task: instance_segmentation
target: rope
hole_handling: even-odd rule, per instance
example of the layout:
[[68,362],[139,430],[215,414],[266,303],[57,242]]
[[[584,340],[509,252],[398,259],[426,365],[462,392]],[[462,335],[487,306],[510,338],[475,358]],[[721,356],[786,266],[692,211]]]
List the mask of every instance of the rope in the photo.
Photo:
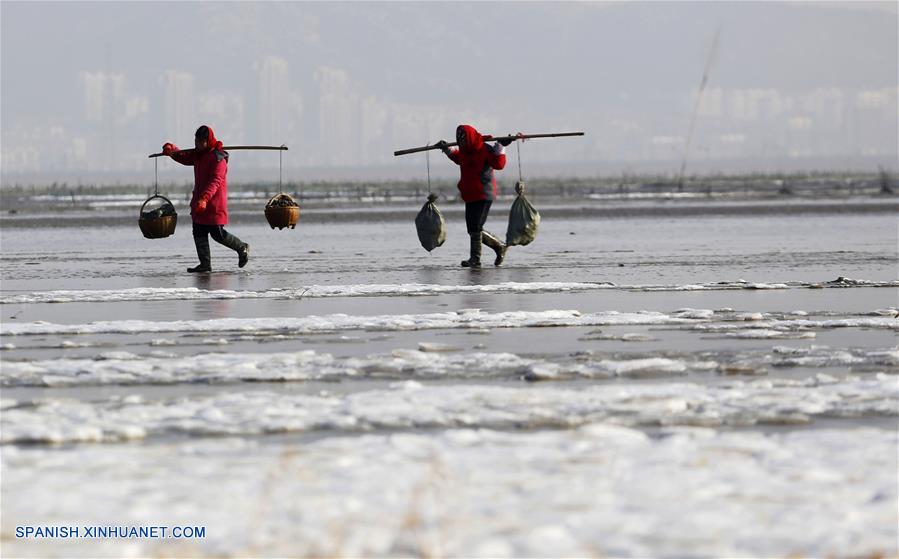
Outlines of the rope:
[[429,155],[430,151],[425,151],[426,155],[427,177],[428,184],[429,198],[431,194],[431,183],[430,174]]
[[[429,157],[430,151],[426,151],[426,164],[427,172],[428,190],[429,192],[427,200],[432,203],[434,202],[433,195],[431,190],[430,167]],[[426,141],[426,145],[429,145],[430,141]],[[432,254],[429,250],[429,256]]]
[[155,176],[154,181],[154,196],[158,196],[158,159],[154,159],[154,172]]
[[517,153],[517,158],[519,174],[519,182],[523,182],[522,175],[521,166],[520,145],[521,141],[517,141],[516,143]]
[[279,194],[283,194],[282,179],[282,169],[283,155],[283,151],[279,150]]

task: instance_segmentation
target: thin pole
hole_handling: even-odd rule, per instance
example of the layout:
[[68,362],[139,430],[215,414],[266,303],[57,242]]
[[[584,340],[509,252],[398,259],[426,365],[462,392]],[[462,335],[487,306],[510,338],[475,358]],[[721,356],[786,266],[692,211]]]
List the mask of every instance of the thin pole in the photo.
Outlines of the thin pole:
[[[283,151],[288,149],[287,145],[275,146],[245,146],[241,145],[239,146],[224,146],[222,149],[226,151],[235,150],[279,150]],[[175,153],[183,153],[195,151],[195,148],[189,148],[176,151]],[[160,153],[151,154],[147,157],[152,158],[161,157],[166,154],[160,152]]]
[[158,159],[154,159],[154,172],[155,176],[154,181],[154,196],[158,196]]
[[283,151],[279,151],[279,193],[283,193],[282,182],[282,169]]
[[691,116],[689,124],[688,132],[685,144],[683,157],[677,181],[679,193],[683,190],[683,181],[696,120],[702,96],[708,81],[709,73],[717,52],[718,45],[721,29],[719,27],[714,36],[705,64],[701,81]]
[[[502,139],[521,140],[539,138],[548,138],[578,136],[583,136],[585,132],[568,132],[564,133],[538,134],[520,134],[501,136],[483,135],[484,141],[494,141]],[[400,150],[394,152],[394,156],[398,156],[430,150],[438,149],[437,144],[420,147]],[[457,142],[446,143],[446,147],[458,146]]]

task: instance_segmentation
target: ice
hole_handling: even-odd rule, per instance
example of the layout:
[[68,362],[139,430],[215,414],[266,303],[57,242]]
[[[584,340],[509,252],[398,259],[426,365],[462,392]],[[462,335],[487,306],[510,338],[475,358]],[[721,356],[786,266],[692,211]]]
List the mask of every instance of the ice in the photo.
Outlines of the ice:
[[606,368],[618,376],[649,376],[661,374],[673,374],[684,373],[687,368],[686,364],[682,361],[663,358],[651,358],[647,359],[642,359],[622,361],[605,360],[598,362],[599,366]]
[[863,316],[834,319],[825,319],[813,320],[802,317],[785,319],[779,319],[766,317],[760,313],[746,313],[745,325],[738,322],[697,322],[691,327],[696,330],[720,333],[740,331],[749,332],[753,330],[765,331],[796,332],[841,328],[864,328],[894,330],[899,331],[899,319],[891,317],[877,317]]
[[709,319],[713,317],[715,313],[715,310],[686,308],[674,311],[672,315],[680,318],[699,319]]
[[534,361],[510,354],[476,352],[461,354],[441,354],[450,347],[440,344],[426,345],[426,351],[395,350],[389,354],[374,354],[368,357],[337,359],[333,355],[309,350],[289,353],[242,354],[238,353],[206,353],[197,355],[135,358],[132,354],[123,354],[119,360],[109,356],[101,360],[87,359],[58,359],[34,361],[6,361],[1,364],[0,386],[49,386],[134,384],[217,383],[251,381],[299,381],[361,377],[409,377],[447,379],[517,377]]
[[808,348],[798,348],[776,347],[773,350],[775,357],[772,361],[773,366],[784,367],[817,367],[854,366],[875,367],[884,372],[899,373],[899,349],[877,350],[843,349],[833,349],[823,346],[812,346]]
[[467,309],[456,312],[396,315],[371,315],[359,316],[340,314],[301,317],[243,318],[173,321],[122,320],[103,321],[81,324],[55,324],[39,321],[4,325],[3,336],[22,335],[129,334],[156,333],[203,333],[218,334],[225,332],[253,334],[266,333],[278,333],[295,335],[355,330],[378,331],[401,331],[443,329],[464,329],[473,330],[559,326],[682,325],[691,325],[695,329],[719,333],[750,329],[786,331],[806,331],[816,329],[847,328],[866,328],[899,330],[899,319],[893,317],[867,316],[814,320],[800,317],[777,319],[755,312],[742,313],[736,316],[737,321],[713,322],[708,312],[691,310],[683,314],[695,316],[691,318],[655,311],[582,313],[576,310],[488,312]]
[[125,351],[108,351],[97,354],[94,359],[98,361],[112,360],[115,361],[136,361],[141,359],[141,357],[133,353]]
[[892,307],[888,308],[875,310],[870,314],[882,316],[887,316],[895,318],[899,317],[899,309]]
[[[786,424],[818,417],[856,417],[866,415],[898,416],[899,384],[893,376],[883,375],[873,378],[848,377],[837,382],[823,383],[814,378],[804,382],[737,382],[720,385],[682,383],[593,385],[579,388],[547,386],[540,388],[481,385],[416,385],[416,389],[377,389],[338,395],[311,395],[264,391],[247,391],[129,403],[118,398],[102,401],[81,401],[58,398],[35,400],[34,405],[5,410],[0,441],[10,443],[115,441],[174,433],[197,436],[249,435],[327,430],[352,432],[376,429],[475,427],[502,429],[530,429],[571,427],[601,420],[628,426],[669,425],[725,425]],[[643,372],[633,364],[606,363],[606,371],[626,373]],[[675,366],[663,363],[646,363],[645,367]]]
[[418,250],[399,207],[390,222],[318,222],[284,244],[262,223],[239,225],[257,255],[243,271],[214,244],[220,273],[199,277],[182,272],[193,256],[189,246],[144,241],[133,225],[95,228],[96,216],[62,216],[72,227],[4,227],[0,384],[3,525],[204,523],[208,539],[196,542],[79,540],[34,542],[3,538],[4,556],[198,556],[825,557],[897,555],[896,423],[899,413],[894,200],[877,198],[878,210],[850,216],[795,212],[785,219],[765,213],[669,220],[653,218],[549,220],[540,241],[511,255],[507,266],[473,272],[457,268],[465,238],[435,257]]
[[[459,351],[451,344],[421,342],[418,350],[402,349],[356,357],[336,357],[330,353],[313,351],[253,353],[205,353],[185,355],[154,349],[143,355],[127,352],[106,352],[91,358],[65,358],[30,360],[3,360],[0,364],[0,387],[26,386],[123,385],[193,383],[231,383],[249,381],[300,381],[362,378],[485,379],[565,380],[582,378],[595,379],[634,376],[668,377],[688,373],[700,374],[717,370],[729,374],[762,373],[769,367],[851,367],[860,371],[898,373],[899,369],[899,351],[895,348],[834,348],[816,345],[801,347],[774,346],[769,350],[762,348],[735,353],[729,350],[693,352],[670,352],[640,351],[616,354],[595,350],[556,354],[545,353],[529,357],[508,353],[477,350]],[[802,338],[815,332],[758,330],[750,329],[731,332],[761,339]],[[627,338],[593,334],[587,340]]]
[[0,304],[149,301],[238,299],[286,299],[299,300],[305,298],[395,296],[423,296],[447,294],[486,293],[503,294],[579,292],[601,290],[656,291],[707,291],[740,289],[764,290],[803,289],[814,287],[848,288],[853,287],[899,287],[899,281],[846,280],[842,282],[755,282],[737,280],[689,284],[616,284],[609,282],[507,282],[479,285],[449,285],[413,283],[397,284],[314,285],[292,288],[274,288],[263,290],[209,290],[192,287],[174,288],[151,287],[99,290],[59,290],[7,295],[0,295]]
[[648,358],[618,361],[614,360],[602,360],[594,362],[563,364],[543,362],[536,362],[526,366],[524,376],[526,380],[536,381],[541,380],[556,380],[578,378],[602,379],[616,377],[667,377],[685,373],[690,365],[682,361],[663,358]]
[[[46,524],[106,525],[111,517],[125,525],[203,524],[208,536],[191,547],[193,556],[496,556],[500,557],[585,556],[697,557],[870,556],[897,554],[896,431],[867,428],[847,430],[822,429],[769,434],[746,431],[720,432],[704,428],[668,427],[657,436],[610,424],[589,423],[572,430],[517,433],[478,429],[333,437],[297,446],[234,438],[195,440],[152,445],[103,445],[75,447],[64,452],[34,447],[3,451],[4,519],[43,519]],[[41,542],[43,556],[122,556],[121,541],[86,539]],[[135,556],[167,556],[183,554],[183,542],[150,539],[130,541]],[[29,542],[12,539],[4,543],[4,555],[23,556]]]
[[643,325],[687,323],[687,319],[676,318],[660,312],[646,311],[627,313],[612,311],[582,315],[578,310],[517,311],[493,313],[467,309],[457,312],[404,315],[371,315],[359,316],[340,314],[294,318],[285,317],[175,321],[153,321],[137,320],[101,321],[83,324],[53,324],[37,322],[6,325],[3,335],[55,335],[120,333],[125,334],[176,332],[187,333],[218,333],[225,332],[248,333],[275,332],[297,334],[306,334],[352,330],[383,331],[403,331],[457,328],[481,330],[485,329],[548,326]]
[[735,320],[752,321],[759,321],[764,319],[766,317],[762,313],[756,312],[749,313],[740,313],[735,316]]
[[449,344],[436,343],[424,342],[419,342],[418,347],[420,351],[425,352],[447,352],[460,351],[460,348]]
[[110,290],[64,290],[0,296],[0,304],[93,302],[152,301],[226,299],[294,299],[330,297],[415,296],[465,293],[531,293],[581,291],[611,288],[615,286],[604,282],[596,283],[574,282],[505,282],[499,284],[477,285],[387,284],[319,285],[294,288],[274,288],[262,291],[244,290],[206,290],[195,288],[141,288]]
[[160,338],[158,339],[151,340],[150,345],[153,346],[171,346],[176,345],[177,342],[175,340],[166,338]]
[[816,333],[807,331],[788,331],[764,329],[747,329],[734,332],[729,332],[725,334],[728,337],[747,339],[808,339],[816,337]]

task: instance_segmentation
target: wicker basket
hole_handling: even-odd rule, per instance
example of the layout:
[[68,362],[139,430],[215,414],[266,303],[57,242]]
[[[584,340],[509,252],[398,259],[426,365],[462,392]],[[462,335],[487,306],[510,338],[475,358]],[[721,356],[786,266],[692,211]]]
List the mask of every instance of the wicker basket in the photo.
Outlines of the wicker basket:
[[[177,214],[173,215],[166,215],[153,218],[149,218],[139,217],[138,223],[143,236],[149,239],[155,239],[168,237],[174,233],[177,225]],[[157,198],[163,199],[166,203],[171,204],[170,200],[163,196],[157,194],[147,199],[140,208],[140,215],[142,216],[147,203]]]
[[291,203],[296,204],[292,197],[286,194],[280,193],[272,197],[265,206],[265,216],[272,229],[295,228],[300,216],[300,209],[299,205],[278,205],[279,201],[283,203],[285,199]]

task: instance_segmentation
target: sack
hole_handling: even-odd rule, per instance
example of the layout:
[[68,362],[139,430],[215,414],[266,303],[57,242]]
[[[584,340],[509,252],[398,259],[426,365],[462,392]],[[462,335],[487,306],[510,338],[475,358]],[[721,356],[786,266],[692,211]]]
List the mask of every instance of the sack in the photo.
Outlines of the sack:
[[508,226],[506,236],[506,246],[527,245],[535,240],[540,219],[539,213],[527,199],[524,194],[524,183],[518,182],[515,187],[518,194],[511,207]]
[[436,194],[429,194],[428,199],[416,217],[415,222],[419,239],[423,247],[429,252],[443,244],[446,238],[445,221],[443,215],[434,203],[437,199]]

